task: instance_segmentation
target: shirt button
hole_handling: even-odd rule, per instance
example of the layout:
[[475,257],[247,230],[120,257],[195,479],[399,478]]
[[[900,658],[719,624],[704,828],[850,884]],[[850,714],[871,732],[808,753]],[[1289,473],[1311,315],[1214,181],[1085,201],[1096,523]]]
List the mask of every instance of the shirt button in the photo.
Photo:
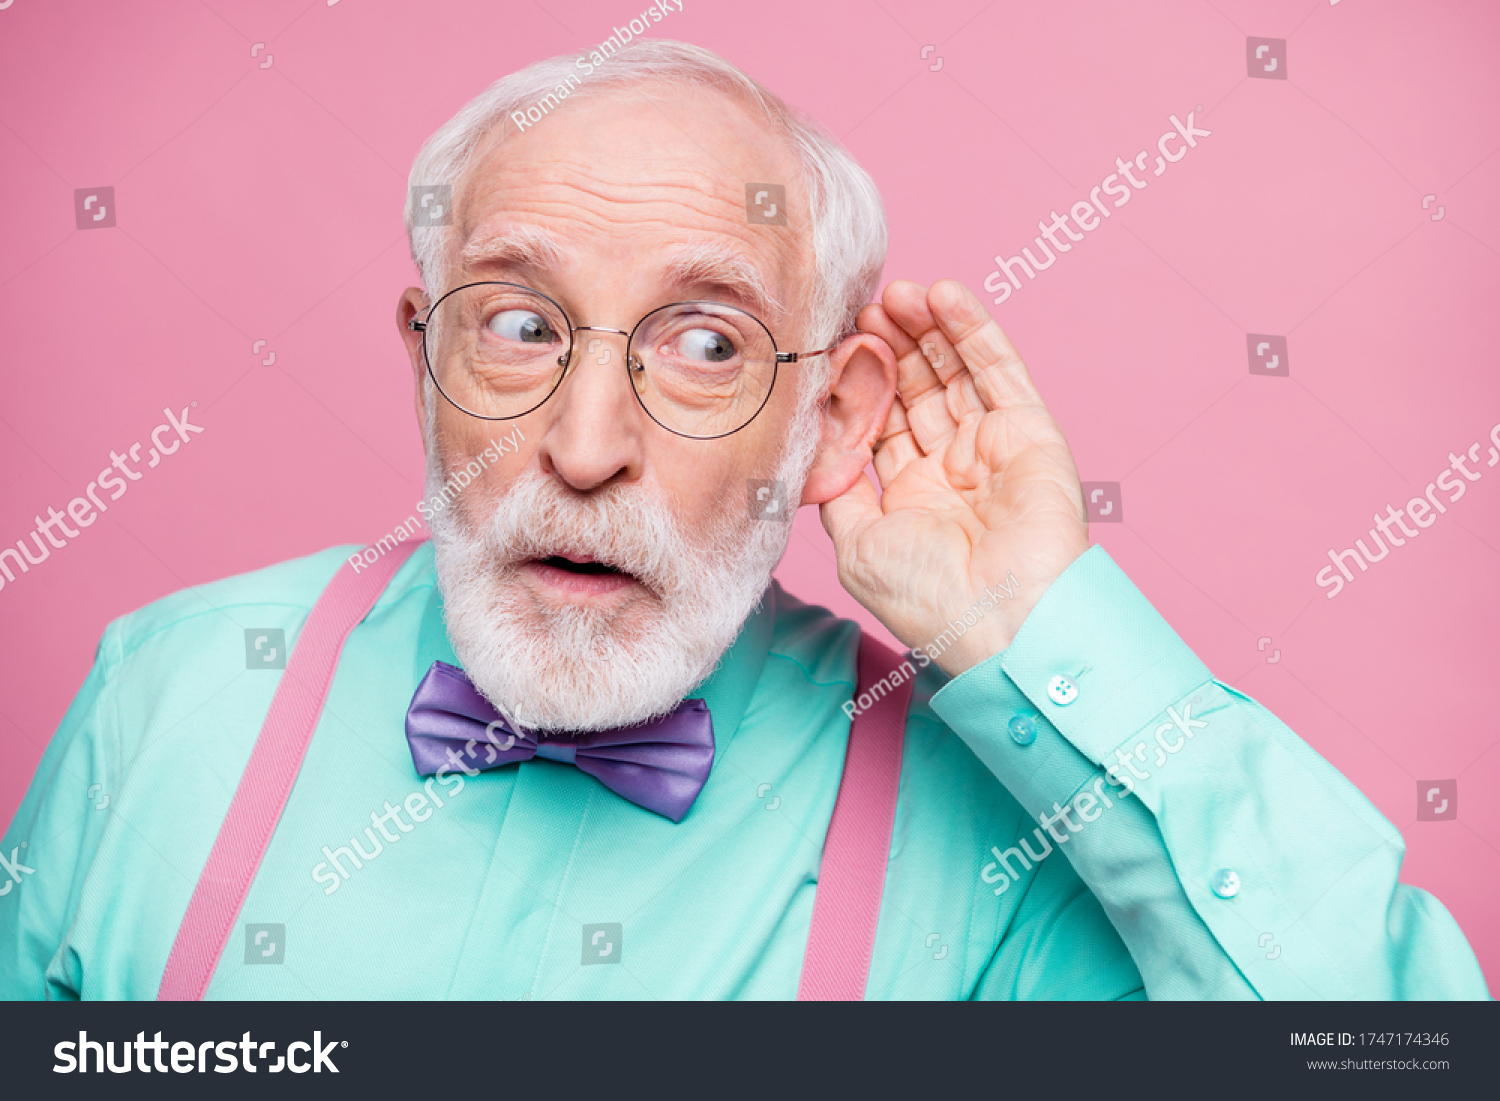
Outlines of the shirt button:
[[1036,736],[1035,713],[1021,713],[1014,716],[1008,724],[1008,731],[1013,741],[1019,745],[1028,745],[1034,743]]
[[1048,696],[1054,703],[1060,706],[1066,706],[1075,700],[1078,695],[1078,688],[1066,677],[1057,675],[1050,680],[1047,689]]
[[1214,894],[1221,899],[1227,899],[1235,897],[1240,892],[1241,882],[1239,876],[1233,869],[1224,868],[1217,871],[1212,877],[1210,886]]

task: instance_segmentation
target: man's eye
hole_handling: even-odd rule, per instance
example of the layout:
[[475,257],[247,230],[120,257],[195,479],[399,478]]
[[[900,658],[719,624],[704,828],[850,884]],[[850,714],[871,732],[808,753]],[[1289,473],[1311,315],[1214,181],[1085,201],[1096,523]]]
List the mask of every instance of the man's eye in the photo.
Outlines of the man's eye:
[[733,342],[723,334],[713,330],[700,328],[686,331],[677,338],[675,349],[679,355],[693,361],[712,363],[721,363],[734,358],[737,352]]
[[502,339],[528,343],[549,343],[556,339],[556,335],[546,319],[532,310],[513,309],[499,312],[489,322],[489,329]]

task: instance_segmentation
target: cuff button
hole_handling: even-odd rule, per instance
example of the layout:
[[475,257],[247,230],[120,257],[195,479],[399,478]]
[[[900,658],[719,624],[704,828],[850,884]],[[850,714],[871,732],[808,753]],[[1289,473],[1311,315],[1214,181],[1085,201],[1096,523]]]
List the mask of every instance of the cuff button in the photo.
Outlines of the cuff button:
[[1060,674],[1051,678],[1047,687],[1048,696],[1054,703],[1060,706],[1065,706],[1072,703],[1078,696],[1078,690],[1075,684],[1068,678]]
[[1024,746],[1032,744],[1036,740],[1037,732],[1035,720],[1037,716],[1033,713],[1019,713],[1010,720],[1008,726],[1009,735],[1016,744]]
[[1234,897],[1240,892],[1241,882],[1237,872],[1232,869],[1225,868],[1216,872],[1211,879],[1210,885],[1214,894],[1221,899],[1229,899]]

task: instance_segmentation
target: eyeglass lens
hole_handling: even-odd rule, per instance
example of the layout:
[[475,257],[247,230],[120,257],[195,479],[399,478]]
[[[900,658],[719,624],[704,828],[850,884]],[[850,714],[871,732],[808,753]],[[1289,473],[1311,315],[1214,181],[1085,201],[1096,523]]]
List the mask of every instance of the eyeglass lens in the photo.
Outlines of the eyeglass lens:
[[[424,335],[424,349],[432,376],[445,397],[469,414],[489,419],[506,419],[530,412],[551,397],[572,363],[610,364],[620,352],[618,339],[585,333],[575,342],[567,316],[549,298],[525,288],[500,282],[465,286],[443,297],[431,312]],[[710,302],[684,302],[662,307],[643,318],[630,337],[624,354],[632,385],[642,408],[665,428],[686,436],[709,438],[734,432],[752,420],[766,401],[776,374],[775,344],[758,319],[734,307]]]

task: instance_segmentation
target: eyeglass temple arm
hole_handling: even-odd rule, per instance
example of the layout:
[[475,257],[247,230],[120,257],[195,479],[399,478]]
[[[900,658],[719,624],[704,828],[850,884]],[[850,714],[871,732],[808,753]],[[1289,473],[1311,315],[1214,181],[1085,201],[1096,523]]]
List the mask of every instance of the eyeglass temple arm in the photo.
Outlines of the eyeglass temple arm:
[[802,359],[811,358],[834,350],[836,345],[818,351],[798,352],[776,352],[776,363],[794,363]]

